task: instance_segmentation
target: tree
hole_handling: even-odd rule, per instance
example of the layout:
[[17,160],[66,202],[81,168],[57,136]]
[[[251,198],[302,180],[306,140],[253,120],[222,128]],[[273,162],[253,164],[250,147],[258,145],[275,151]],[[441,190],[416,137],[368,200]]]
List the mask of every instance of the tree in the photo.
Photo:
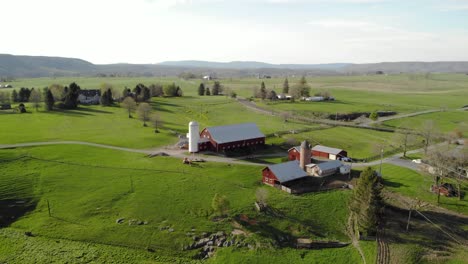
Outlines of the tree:
[[144,101],[145,102],[150,100],[151,98],[151,92],[149,88],[147,87],[143,87],[142,94],[142,101]]
[[416,136],[412,131],[408,129],[404,129],[403,126],[399,126],[401,127],[395,131],[395,134],[394,141],[398,146],[402,148],[403,152],[403,157],[406,157],[406,154],[409,146],[413,145],[416,141]]
[[222,196],[217,193],[216,193],[212,200],[212,207],[215,213],[216,213],[221,216],[226,215],[229,210],[230,204],[226,197],[224,196]]
[[123,106],[128,112],[128,117],[131,118],[132,118],[131,112],[132,113],[136,108],[136,104],[135,100],[131,97],[127,97],[122,101],[121,106]]
[[14,102],[19,102],[18,92],[15,90],[13,90],[11,94],[11,101]]
[[369,116],[370,119],[374,121],[378,120],[378,113],[376,112],[372,112]]
[[168,97],[178,96],[177,95],[177,91],[178,93],[177,87],[174,82],[171,84],[166,85],[163,87],[164,91],[164,95]]
[[125,87],[122,92],[122,99],[124,99],[129,96],[131,96],[131,90],[127,87]]
[[183,92],[181,88],[178,86],[176,88],[176,96],[181,97],[183,96]]
[[310,87],[307,83],[305,76],[302,76],[298,84],[294,85],[291,89],[291,94],[294,98],[309,97],[310,95]]
[[236,98],[237,97],[237,93],[233,91],[231,91],[229,95],[231,98]]
[[276,92],[273,90],[272,90],[268,92],[266,98],[270,100],[276,100],[278,99],[277,96]]
[[112,90],[109,88],[105,90],[104,91],[101,96],[100,101],[101,105],[106,106],[111,106],[113,103],[113,99]]
[[71,83],[68,89],[65,89],[68,87],[66,87],[63,89],[68,91],[67,92],[64,98],[63,102],[66,109],[73,109],[77,108],[78,104],[78,100],[80,88],[75,82]]
[[431,120],[426,120],[423,124],[420,130],[420,134],[423,138],[424,148],[424,153],[427,154],[428,148],[432,142],[435,138],[437,133],[437,129],[433,121]]
[[210,96],[211,95],[209,87],[206,87],[206,92],[204,93],[208,96]]
[[55,101],[54,97],[51,90],[47,88],[45,88],[44,91],[44,98],[45,108],[48,112],[49,111],[53,110],[53,108]]
[[140,101],[142,92],[144,87],[146,87],[142,84],[141,83],[137,84],[133,90],[133,91],[135,94],[135,99],[138,103]]
[[[434,169],[434,182],[437,187],[439,187],[446,177],[449,177],[452,172],[454,166],[453,159],[448,155],[446,151],[442,151],[435,149],[429,153],[426,157],[428,162]],[[440,188],[438,188],[437,197],[437,204],[441,203],[440,202]]]
[[63,99],[65,96],[64,91],[64,87],[62,85],[58,84],[53,84],[49,86],[49,90],[50,90],[54,97],[54,100],[63,100]]
[[260,97],[263,101],[266,98],[267,94],[266,87],[264,82],[261,83],[260,93]]
[[22,87],[19,91],[18,96],[18,102],[28,102],[31,92],[31,90],[27,88]]
[[381,198],[380,194],[381,190],[375,171],[371,167],[367,167],[364,171],[362,171],[358,180],[356,188],[354,189],[350,204],[350,209],[353,214],[358,232],[367,236],[375,235],[378,222],[380,210],[381,210]]
[[289,93],[289,83],[288,78],[285,78],[283,85],[283,88],[282,93],[287,94]]
[[158,84],[152,84],[147,88],[149,88],[151,93],[151,97],[158,97],[163,96],[163,89],[162,85]]
[[218,95],[222,92],[222,88],[220,83],[219,81],[215,81],[212,89],[212,94],[214,95]]
[[162,126],[162,121],[160,115],[157,113],[153,113],[150,118],[151,120],[152,125],[155,129],[155,133],[159,133],[159,130]]
[[205,95],[205,85],[202,83],[200,83],[198,90],[198,95],[201,96]]
[[31,91],[29,98],[29,102],[31,102],[33,106],[36,110],[37,113],[38,109],[41,105],[41,94],[38,90],[33,88]]
[[146,122],[150,120],[150,119],[152,108],[148,103],[140,103],[137,110],[139,118],[143,121],[143,126],[147,126]]

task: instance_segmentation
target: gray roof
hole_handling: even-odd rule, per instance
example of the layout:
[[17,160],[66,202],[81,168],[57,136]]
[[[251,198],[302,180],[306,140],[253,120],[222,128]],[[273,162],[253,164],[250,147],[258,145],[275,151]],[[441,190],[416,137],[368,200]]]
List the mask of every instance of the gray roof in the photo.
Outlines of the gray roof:
[[287,162],[273,165],[268,166],[268,167],[274,174],[278,179],[281,182],[286,182],[302,178],[308,176],[308,175],[305,171],[300,168],[299,163],[297,160]]
[[213,139],[218,143],[225,143],[245,140],[266,137],[260,131],[255,123],[241,123],[243,124],[228,125],[224,126],[210,127],[206,128],[210,133]]
[[342,166],[342,164],[341,162],[337,160],[333,160],[333,161],[324,162],[324,163],[317,164],[317,166],[320,170],[325,171],[331,169],[337,169]]
[[313,151],[318,151],[327,153],[331,154],[336,155],[343,151],[344,150],[330,147],[328,147],[320,145],[317,145],[312,148]]
[[298,152],[300,152],[300,146],[295,146],[291,148],[288,150],[288,152],[293,149],[294,149]]

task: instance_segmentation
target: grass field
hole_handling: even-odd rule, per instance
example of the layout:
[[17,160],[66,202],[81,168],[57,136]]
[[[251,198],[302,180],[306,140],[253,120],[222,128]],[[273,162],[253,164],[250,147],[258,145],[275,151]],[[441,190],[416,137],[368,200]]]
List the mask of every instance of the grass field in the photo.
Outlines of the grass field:
[[187,132],[188,123],[192,120],[196,120],[200,123],[200,127],[249,122],[255,122],[265,134],[289,129],[290,126],[295,129],[314,126],[291,122],[285,124],[281,119],[252,112],[248,110],[234,100],[221,96],[211,97],[153,98],[152,104],[154,111],[160,115],[164,126],[160,133],[153,133],[154,129],[150,127],[143,127],[136,113],[133,119],[129,119],[125,109],[117,107],[83,106],[75,110],[45,112],[41,111],[37,112],[29,107],[29,113],[21,114],[12,114],[7,111],[0,111],[0,119],[4,125],[0,131],[0,144],[5,144],[40,141],[75,140],[134,148],[147,148],[163,146],[174,144],[178,140],[175,132],[183,135]]
[[396,128],[401,127],[416,129],[421,128],[426,120],[432,120],[438,130],[445,133],[454,131],[456,129],[460,130],[466,134],[468,131],[468,111],[450,111],[448,112],[441,112],[425,114],[416,116],[399,119],[391,120],[383,122],[384,125]]
[[[2,176],[0,180],[0,201],[28,201],[34,205],[32,209],[1,232],[0,241],[8,242],[0,247],[0,260],[19,263],[29,249],[34,250],[41,246],[53,246],[45,239],[69,241],[61,245],[67,253],[59,253],[66,259],[84,252],[76,249],[80,245],[91,248],[97,259],[105,259],[106,254],[112,254],[105,245],[123,247],[119,256],[130,259],[137,255],[139,259],[151,259],[155,256],[145,251],[147,247],[155,249],[161,260],[175,258],[190,259],[196,252],[180,250],[183,244],[191,243],[192,239],[185,234],[195,227],[197,233],[223,231],[230,232],[233,228],[230,221],[212,221],[211,200],[215,193],[225,194],[230,202],[230,216],[246,214],[263,224],[253,229],[259,231],[249,238],[266,244],[277,232],[322,239],[349,240],[344,233],[344,225],[347,214],[347,201],[351,192],[340,191],[293,196],[272,188],[263,187],[269,192],[269,205],[283,216],[275,217],[256,213],[253,209],[256,189],[260,187],[260,168],[253,166],[232,166],[225,164],[204,164],[199,167],[187,167],[178,160],[163,157],[146,158],[138,154],[81,146],[50,146],[11,150],[0,150],[0,159],[13,159],[27,154],[31,157],[2,163]],[[309,251],[307,255],[325,259],[333,254],[340,261],[354,249],[350,247],[345,249],[320,251]],[[118,218],[146,220],[148,225],[132,226],[114,223]],[[240,259],[252,253],[242,248],[229,258]],[[31,231],[36,237],[27,239],[17,233]],[[302,251],[288,249],[292,257],[299,256]],[[159,229],[166,226],[173,228],[174,232]],[[50,205],[52,218],[48,216],[47,200]],[[57,255],[53,249],[46,248],[45,252]],[[10,254],[19,250],[18,259]],[[277,252],[265,247],[265,252]],[[138,249],[146,252],[139,254]],[[330,203],[335,206],[330,210]]]

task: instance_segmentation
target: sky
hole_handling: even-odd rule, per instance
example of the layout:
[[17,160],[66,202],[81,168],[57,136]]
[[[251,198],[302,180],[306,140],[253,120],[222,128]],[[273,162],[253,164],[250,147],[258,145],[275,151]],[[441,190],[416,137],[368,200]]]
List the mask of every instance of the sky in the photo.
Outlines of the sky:
[[353,63],[368,63],[390,61],[468,61],[468,0],[0,0],[1,19],[0,24],[0,53],[19,55],[36,55],[80,58],[96,64],[121,63],[153,63],[178,60],[237,61],[259,61],[278,64],[282,63],[309,64],[346,62]]

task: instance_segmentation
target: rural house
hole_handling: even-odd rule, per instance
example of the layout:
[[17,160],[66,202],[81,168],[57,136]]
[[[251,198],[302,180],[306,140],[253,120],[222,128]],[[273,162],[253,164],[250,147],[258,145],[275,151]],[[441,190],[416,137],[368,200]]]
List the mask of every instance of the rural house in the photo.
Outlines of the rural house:
[[321,158],[325,159],[336,160],[341,159],[347,157],[347,152],[341,149],[334,148],[320,145],[317,145],[312,148],[312,156],[315,158]]
[[90,90],[81,90],[79,91],[78,102],[81,104],[99,104],[100,102],[100,97],[101,95],[100,90],[96,89],[92,89]]
[[[288,159],[291,160],[300,160],[300,146],[296,146],[291,148],[288,150]],[[312,159],[312,155],[311,153],[311,157]]]
[[255,123],[246,123],[212,127],[208,127],[202,130],[201,133],[198,133],[198,123],[193,121],[189,125],[189,132],[187,136],[189,140],[189,152],[197,152],[201,150],[209,150],[218,152],[223,151],[235,150],[240,148],[262,146],[265,144],[265,136],[259,129]]
[[284,183],[300,179],[309,176],[306,172],[300,168],[299,163],[297,160],[287,162],[268,166],[262,170],[263,177],[262,182],[271,186],[280,185],[284,184]]

